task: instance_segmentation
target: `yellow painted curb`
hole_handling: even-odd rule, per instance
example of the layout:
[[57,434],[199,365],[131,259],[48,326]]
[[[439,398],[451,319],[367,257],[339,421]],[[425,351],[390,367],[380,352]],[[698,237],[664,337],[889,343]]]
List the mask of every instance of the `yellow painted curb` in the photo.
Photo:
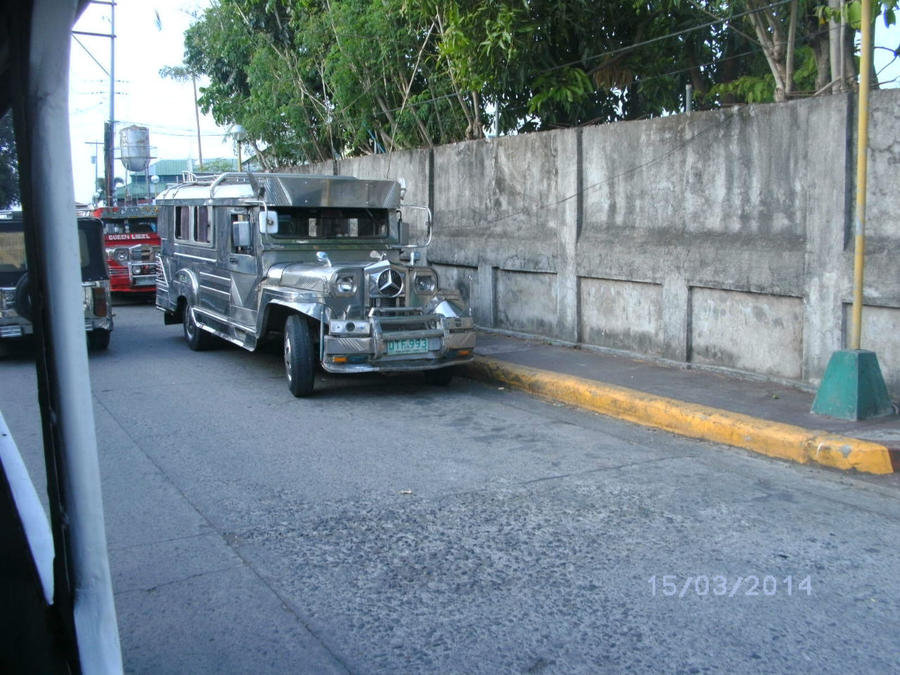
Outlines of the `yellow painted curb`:
[[756,418],[750,416],[646,393],[626,388],[478,356],[475,360],[464,367],[464,373],[476,379],[499,381],[513,387],[544,397],[591,410],[609,416],[687,436],[742,448],[770,456],[802,463],[813,462],[838,469],[880,474],[894,473],[889,450],[881,444]]

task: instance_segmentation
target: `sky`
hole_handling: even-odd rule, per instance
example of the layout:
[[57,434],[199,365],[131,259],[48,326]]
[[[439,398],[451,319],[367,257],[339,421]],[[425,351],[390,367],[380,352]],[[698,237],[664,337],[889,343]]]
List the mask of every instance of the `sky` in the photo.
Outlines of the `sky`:
[[[183,36],[194,15],[210,5],[211,0],[118,0],[115,11],[116,143],[118,149],[120,129],[133,124],[148,127],[152,156],[164,159],[199,159],[192,85],[161,78],[158,71],[163,67],[181,65],[183,61]],[[76,201],[89,202],[95,186],[95,165],[91,162],[97,153],[97,174],[103,175],[102,144],[104,122],[109,119],[110,63],[110,38],[78,35],[71,40],[70,92],[70,133]],[[896,47],[900,41],[900,29],[896,25],[887,32],[880,17],[876,21],[874,65],[881,81],[892,87],[900,87],[900,61],[895,61],[888,70],[881,69],[890,56],[878,45]],[[209,116],[201,116],[201,140],[204,160],[236,157],[236,149],[226,129],[217,127]],[[74,30],[110,34],[110,9],[108,5],[92,4],[85,11]],[[124,165],[116,159],[116,176],[125,177]]]
[[[115,117],[117,121],[115,175],[125,178],[125,169],[118,157],[119,130],[132,124],[149,127],[151,155],[164,159],[199,159],[193,92],[190,82],[180,83],[160,77],[159,70],[165,66],[177,66],[183,63],[183,34],[192,22],[192,15],[210,4],[210,0],[118,0],[115,10]],[[109,119],[110,66],[110,38],[75,35],[71,41],[69,106],[72,159],[76,201],[89,202],[95,186],[95,165],[91,162],[97,152],[97,174],[103,175],[102,143],[104,122]],[[210,116],[201,116],[201,140],[204,160],[235,156],[235,149],[226,129],[217,127]],[[110,9],[108,5],[92,4],[85,11],[73,30],[110,34]]]

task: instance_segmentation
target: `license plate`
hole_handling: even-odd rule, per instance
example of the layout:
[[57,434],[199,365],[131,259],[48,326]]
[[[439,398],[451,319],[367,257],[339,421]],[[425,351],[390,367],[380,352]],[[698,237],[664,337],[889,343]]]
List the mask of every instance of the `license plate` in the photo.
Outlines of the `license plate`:
[[156,278],[152,276],[150,277],[138,277],[134,279],[134,285],[139,286],[151,285],[155,283]]
[[423,353],[428,351],[428,340],[425,338],[417,338],[413,339],[393,340],[387,342],[387,355]]

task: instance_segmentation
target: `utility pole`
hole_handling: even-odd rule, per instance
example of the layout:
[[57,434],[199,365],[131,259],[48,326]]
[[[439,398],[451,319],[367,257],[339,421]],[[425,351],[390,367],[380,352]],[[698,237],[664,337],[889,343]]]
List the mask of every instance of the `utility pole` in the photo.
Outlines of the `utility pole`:
[[86,141],[85,144],[94,146],[94,156],[92,158],[95,170],[95,180],[93,185],[92,202],[96,204],[96,197],[98,186],[98,179],[99,177],[98,173],[99,169],[98,164],[98,147],[105,144],[101,141]]
[[[110,42],[110,67],[108,72],[110,79],[109,120],[104,125],[104,157],[106,205],[111,204],[114,200],[114,145],[115,121],[115,0],[91,0],[92,4],[106,5],[110,6],[110,34],[80,31],[72,31],[72,35],[80,35],[109,38]],[[95,58],[94,62],[99,64]]]
[[861,34],[858,106],[856,201],[855,239],[852,314],[849,349],[836,351],[832,355],[812,407],[813,413],[844,419],[859,420],[889,415],[893,412],[891,403],[875,352],[861,349],[865,240],[865,224],[867,189],[867,165],[870,80],[872,76],[873,24],[871,2],[861,2]]

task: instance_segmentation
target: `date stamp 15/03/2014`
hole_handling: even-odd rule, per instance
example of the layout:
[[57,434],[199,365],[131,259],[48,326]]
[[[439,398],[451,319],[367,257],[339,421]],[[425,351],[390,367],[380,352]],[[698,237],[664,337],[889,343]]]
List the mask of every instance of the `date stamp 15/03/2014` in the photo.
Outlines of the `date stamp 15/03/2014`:
[[705,575],[688,576],[672,575],[652,575],[647,582],[652,596],[684,598],[691,596],[706,597],[763,597],[790,596],[811,597],[813,593],[811,576],[789,576],[749,574],[745,576]]

